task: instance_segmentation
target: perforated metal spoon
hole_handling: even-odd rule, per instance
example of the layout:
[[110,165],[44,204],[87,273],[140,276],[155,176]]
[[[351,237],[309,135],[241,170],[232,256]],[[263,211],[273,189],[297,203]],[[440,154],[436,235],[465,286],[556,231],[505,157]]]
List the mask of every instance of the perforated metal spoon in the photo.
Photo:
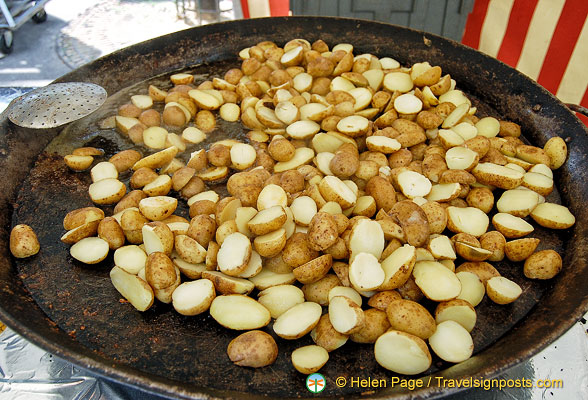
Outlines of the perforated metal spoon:
[[80,119],[97,110],[106,101],[107,93],[105,89],[98,85],[90,83],[74,82],[52,84],[29,92],[13,100],[8,107],[8,118],[16,125],[27,128],[39,129],[54,128]]

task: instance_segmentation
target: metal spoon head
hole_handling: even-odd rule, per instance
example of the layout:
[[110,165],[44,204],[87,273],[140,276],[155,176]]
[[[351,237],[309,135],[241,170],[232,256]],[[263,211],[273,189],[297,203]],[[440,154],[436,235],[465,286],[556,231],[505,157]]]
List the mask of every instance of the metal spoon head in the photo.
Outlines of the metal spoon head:
[[107,97],[107,91],[100,86],[92,83],[72,82],[68,83],[57,83],[33,90],[13,100],[9,106],[8,118],[16,125],[27,128],[40,129],[54,128],[80,119],[90,114],[99,108],[105,101]]

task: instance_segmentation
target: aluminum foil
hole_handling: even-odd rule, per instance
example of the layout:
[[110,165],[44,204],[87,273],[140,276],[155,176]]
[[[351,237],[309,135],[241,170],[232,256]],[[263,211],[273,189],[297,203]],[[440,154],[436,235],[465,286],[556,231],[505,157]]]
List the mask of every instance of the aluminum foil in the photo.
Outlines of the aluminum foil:
[[[0,399],[53,400],[70,400],[160,399],[161,397],[98,377],[90,372],[50,354],[30,343],[10,329],[6,329],[0,336]],[[576,324],[567,333],[546,349],[530,360],[510,370],[498,379],[515,380],[525,378],[533,382],[534,388],[510,388],[486,390],[476,389],[451,395],[447,399],[514,399],[519,400],[562,399],[571,400],[588,398],[588,314],[584,319]],[[541,380],[561,381],[563,387],[541,388],[536,385]]]

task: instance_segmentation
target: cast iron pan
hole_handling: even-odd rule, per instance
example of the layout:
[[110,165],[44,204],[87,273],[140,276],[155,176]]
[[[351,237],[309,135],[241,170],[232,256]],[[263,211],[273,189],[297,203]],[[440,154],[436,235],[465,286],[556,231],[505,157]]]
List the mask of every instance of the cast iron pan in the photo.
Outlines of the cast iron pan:
[[[320,371],[327,379],[324,397],[374,398],[419,396],[432,397],[448,393],[428,378],[492,377],[531,357],[569,329],[588,308],[586,292],[587,269],[588,191],[585,163],[588,146],[585,127],[558,100],[523,75],[496,60],[454,42],[433,35],[381,23],[335,18],[296,17],[235,21],[205,26],[175,33],[129,47],[81,67],[57,80],[94,82],[106,88],[112,100],[102,110],[60,133],[57,129],[40,131],[18,128],[1,116],[0,163],[2,178],[0,225],[0,320],[37,345],[72,362],[116,381],[173,397],[315,397],[305,389],[305,376],[295,372],[288,357],[295,347],[312,343],[308,336],[297,342],[277,340],[281,353],[274,365],[257,370],[233,366],[226,355],[227,343],[238,334],[220,327],[208,315],[186,318],[161,303],[144,313],[137,312],[128,304],[123,303],[108,279],[112,258],[92,267],[75,262],[59,239],[62,234],[62,217],[71,209],[91,205],[87,195],[88,175],[68,172],[61,157],[75,146],[86,144],[104,148],[107,157],[131,145],[112,131],[101,131],[96,123],[137,89],[147,87],[144,82],[116,97],[115,93],[153,77],[179,70],[189,70],[196,74],[210,72],[219,74],[229,66],[238,65],[236,55],[240,49],[268,39],[281,44],[297,36],[311,41],[321,38],[331,45],[344,41],[355,45],[357,55],[366,52],[381,56],[392,56],[405,65],[425,60],[449,73],[480,109],[480,114],[498,116],[521,124],[527,141],[540,146],[556,134],[566,139],[570,150],[568,163],[555,173],[558,189],[548,200],[564,202],[578,219],[573,229],[561,232],[538,230],[534,236],[542,238],[541,248],[556,248],[564,258],[564,270],[552,281],[537,282],[524,279],[521,264],[498,263],[499,272],[523,286],[524,294],[512,305],[498,306],[485,299],[478,307],[478,324],[472,333],[475,340],[475,356],[463,363],[452,366],[435,359],[432,367],[423,377],[426,387],[412,391],[404,389],[337,388],[336,377],[389,379],[393,374],[375,364],[372,345],[348,344],[332,353],[329,363]],[[17,223],[29,223],[39,235],[42,250],[38,255],[22,261],[11,258],[8,249],[9,229]],[[240,126],[224,127],[232,135],[243,135]]]

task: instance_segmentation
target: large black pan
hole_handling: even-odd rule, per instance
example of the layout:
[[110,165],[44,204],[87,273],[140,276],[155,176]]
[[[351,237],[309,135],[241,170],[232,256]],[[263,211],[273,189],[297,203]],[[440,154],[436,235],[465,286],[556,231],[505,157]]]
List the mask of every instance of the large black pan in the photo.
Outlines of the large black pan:
[[[477,353],[469,360],[453,367],[436,360],[423,381],[431,386],[412,391],[390,387],[380,390],[335,386],[336,377],[389,378],[392,374],[375,364],[372,347],[349,344],[331,354],[331,359],[321,372],[327,377],[325,397],[360,397],[421,396],[428,397],[446,393],[430,376],[491,378],[537,353],[566,331],[588,308],[587,283],[588,175],[585,162],[588,146],[585,127],[554,97],[521,74],[490,57],[440,37],[386,24],[346,19],[304,17],[248,20],[216,24],[175,33],[124,49],[75,70],[58,80],[94,82],[106,88],[109,95],[151,77],[207,62],[235,60],[238,50],[267,39],[282,44],[291,38],[322,39],[331,45],[340,42],[354,43],[357,54],[367,52],[382,56],[391,56],[406,64],[426,60],[441,67],[470,95],[483,114],[495,115],[521,123],[526,139],[541,147],[552,135],[566,138],[570,151],[568,163],[556,172],[559,194],[578,219],[570,231],[551,233],[538,230],[544,248],[556,248],[564,257],[564,270],[550,282],[533,282],[522,277],[522,266],[504,263],[497,266],[502,273],[520,283],[525,294],[513,305],[497,306],[486,300],[478,307],[479,323],[473,332]],[[66,246],[59,242],[61,220],[67,211],[87,204],[87,174],[73,174],[64,167],[61,158],[43,151],[59,131],[34,131],[16,127],[1,116],[0,161],[2,180],[0,223],[0,319],[35,344],[70,361],[114,380],[175,397],[288,397],[311,396],[304,386],[305,377],[295,372],[289,361],[290,351],[300,344],[278,339],[281,354],[273,366],[256,370],[234,367],[226,356],[226,345],[237,334],[222,328],[206,316],[188,318],[177,315],[170,307],[159,304],[144,314],[136,312],[127,304],[120,304],[108,278],[111,259],[91,268],[70,259]],[[16,223],[30,223],[39,234],[42,250],[37,256],[18,262],[8,254],[9,229]],[[78,141],[104,147],[108,155],[128,144],[80,128]],[[196,72],[207,71],[207,66],[196,68]]]

